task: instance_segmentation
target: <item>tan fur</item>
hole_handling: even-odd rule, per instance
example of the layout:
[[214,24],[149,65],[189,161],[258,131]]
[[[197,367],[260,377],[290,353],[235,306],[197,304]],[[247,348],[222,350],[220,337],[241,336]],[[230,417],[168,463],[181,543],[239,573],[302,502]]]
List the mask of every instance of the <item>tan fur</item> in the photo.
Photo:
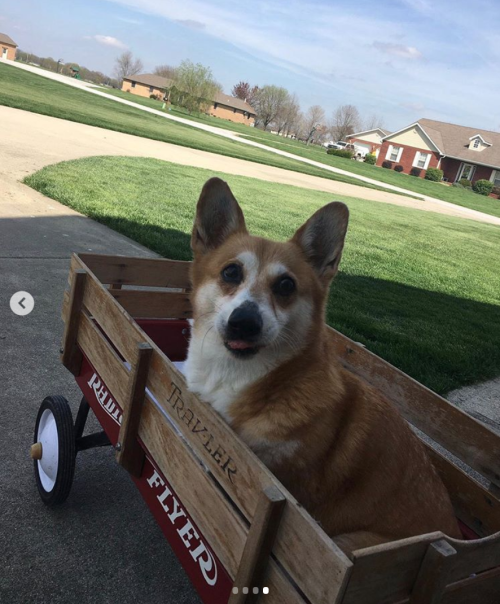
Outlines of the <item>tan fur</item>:
[[[276,313],[278,307],[286,312],[301,300],[310,304],[312,311],[305,335],[288,356],[238,393],[227,409],[226,418],[237,433],[256,452],[297,499],[338,543],[348,550],[439,530],[452,537],[461,537],[448,495],[419,440],[389,402],[341,367],[334,353],[324,321],[324,313],[329,283],[339,265],[347,222],[347,210],[331,204],[308,221],[288,243],[276,243],[248,235],[241,212],[231,194],[228,223],[233,224],[221,238],[218,224],[216,245],[210,245],[209,236],[197,221],[193,231],[194,264],[192,272],[195,331],[203,328],[208,306],[200,309],[196,294],[208,283],[215,283],[223,301],[235,294],[227,284],[220,283],[220,271],[243,252],[250,252],[258,259],[259,275],[253,285],[252,296],[271,300]],[[273,299],[265,268],[276,263],[283,265],[296,281],[298,291],[286,301]],[[205,191],[199,201],[198,220],[207,195]],[[220,193],[225,191],[219,182],[209,185]],[[215,300],[212,312],[218,312]],[[243,364],[255,361],[242,359]]]

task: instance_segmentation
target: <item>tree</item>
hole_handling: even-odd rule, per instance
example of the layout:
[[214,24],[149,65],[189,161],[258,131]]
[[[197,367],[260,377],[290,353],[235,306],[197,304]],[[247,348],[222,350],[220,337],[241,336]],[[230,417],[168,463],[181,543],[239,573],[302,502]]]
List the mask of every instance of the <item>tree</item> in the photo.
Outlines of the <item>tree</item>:
[[217,92],[222,90],[221,86],[214,78],[211,69],[200,64],[195,64],[188,60],[184,60],[176,70],[174,78],[174,86],[182,93],[179,97],[177,102],[190,111],[199,111],[205,108],[212,103]]
[[288,91],[284,88],[272,85],[266,85],[259,90],[253,105],[257,113],[257,122],[263,124],[265,130],[276,118],[289,97]]
[[377,128],[384,129],[384,121],[382,117],[374,113],[364,120],[362,127],[363,130],[371,130]]
[[332,135],[333,140],[339,141],[344,140],[346,136],[360,130],[360,116],[357,108],[352,105],[342,105],[334,113],[330,127],[330,131]]
[[311,141],[316,132],[324,127],[325,113],[322,107],[318,105],[315,105],[310,107],[307,113],[304,118],[304,126],[307,145]]
[[298,99],[295,94],[291,95],[289,93],[283,105],[279,109],[274,122],[278,134],[282,133],[286,136],[292,131],[297,130],[297,124],[300,113],[300,107]]
[[247,82],[241,81],[233,87],[231,92],[232,96],[248,102],[252,107],[254,103],[259,90],[258,86],[252,86]]
[[114,74],[118,80],[122,81],[125,77],[138,74],[139,72],[143,70],[143,65],[142,61],[138,58],[134,58],[130,51],[125,51],[116,59],[115,64]]
[[169,79],[173,79],[175,78],[176,68],[166,64],[162,64],[155,67],[153,74]]

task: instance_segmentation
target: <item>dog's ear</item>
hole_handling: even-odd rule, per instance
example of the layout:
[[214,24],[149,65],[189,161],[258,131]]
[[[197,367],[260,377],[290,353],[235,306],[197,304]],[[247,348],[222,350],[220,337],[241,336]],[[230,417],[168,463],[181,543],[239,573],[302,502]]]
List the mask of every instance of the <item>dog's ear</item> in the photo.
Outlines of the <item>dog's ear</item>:
[[317,272],[321,280],[327,284],[337,273],[341,257],[348,224],[349,214],[347,206],[340,202],[332,202],[319,209],[295,234],[291,241],[300,246],[309,262]]
[[226,182],[218,178],[211,178],[204,185],[198,202],[191,240],[191,247],[195,254],[203,254],[219,246],[231,235],[237,232],[247,233],[243,212]]

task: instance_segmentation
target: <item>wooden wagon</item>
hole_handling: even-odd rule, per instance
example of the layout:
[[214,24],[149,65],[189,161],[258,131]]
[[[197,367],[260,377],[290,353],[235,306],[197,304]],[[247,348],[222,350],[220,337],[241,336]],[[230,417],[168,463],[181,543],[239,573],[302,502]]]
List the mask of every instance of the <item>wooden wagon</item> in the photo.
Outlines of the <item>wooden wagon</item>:
[[[466,539],[453,540],[438,532],[356,551],[350,560],[216,413],[188,390],[183,375],[175,365],[186,357],[190,314],[188,262],[83,254],[73,256],[63,311],[65,334],[61,352],[63,364],[74,374],[84,396],[74,425],[67,401],[59,396],[45,398],[38,417],[32,454],[39,491],[47,505],[59,503],[69,495],[77,451],[110,443],[116,449],[116,458],[129,472],[203,600],[207,604],[262,602],[289,604],[309,603],[318,604],[496,604],[500,603],[500,436],[353,341],[332,329],[330,335],[343,365],[373,386],[394,403],[409,422],[470,469],[468,474],[433,447],[428,450],[450,493]],[[103,427],[103,433],[82,435],[90,407]],[[50,442],[58,438],[58,452]]]

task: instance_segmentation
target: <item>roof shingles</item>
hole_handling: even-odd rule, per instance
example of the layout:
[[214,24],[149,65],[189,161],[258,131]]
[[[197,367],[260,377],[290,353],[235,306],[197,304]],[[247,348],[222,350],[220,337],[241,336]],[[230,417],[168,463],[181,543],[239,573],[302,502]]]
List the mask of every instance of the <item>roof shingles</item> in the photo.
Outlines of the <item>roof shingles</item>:
[[0,43],[12,45],[16,47],[18,46],[7,34],[1,33],[0,34]]
[[[500,133],[469,127],[452,124],[423,118],[418,121],[420,125],[445,156],[456,158],[476,164],[491,166],[496,168],[500,168]],[[478,134],[491,145],[479,151],[467,148],[471,138]]]

